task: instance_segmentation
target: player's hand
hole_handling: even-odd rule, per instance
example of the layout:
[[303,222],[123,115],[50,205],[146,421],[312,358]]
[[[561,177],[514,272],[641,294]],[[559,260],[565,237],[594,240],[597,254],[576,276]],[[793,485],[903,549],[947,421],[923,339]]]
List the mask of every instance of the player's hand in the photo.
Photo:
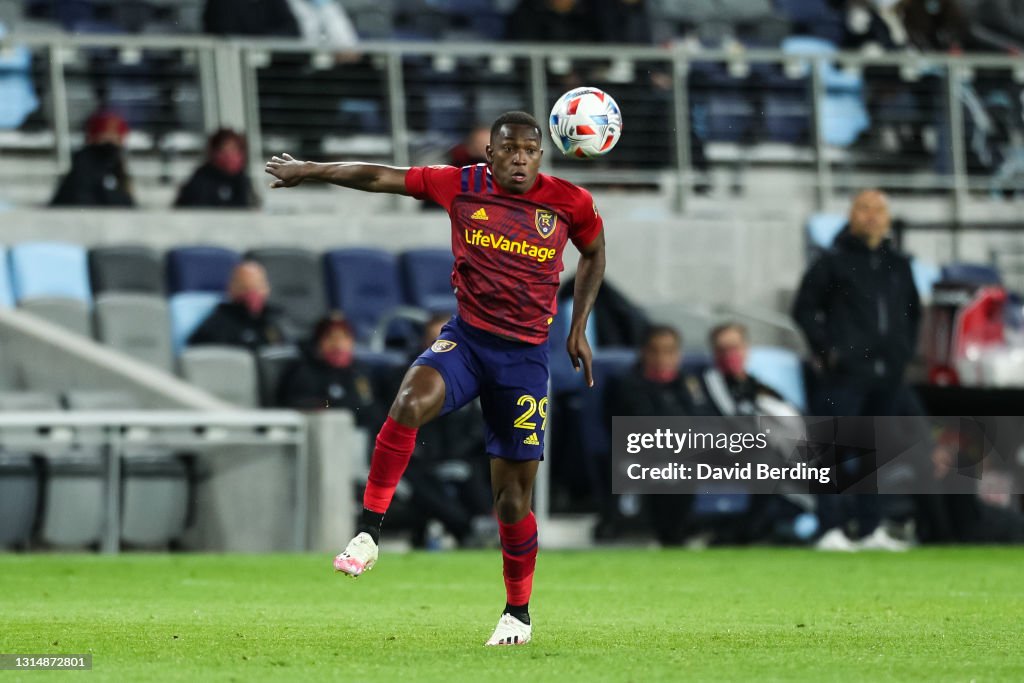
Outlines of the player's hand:
[[268,161],[265,167],[265,172],[278,179],[269,185],[272,189],[298,186],[305,179],[304,172],[305,162],[297,160],[284,152],[280,157],[274,156]]
[[588,387],[593,387],[594,383],[593,379],[592,364],[592,351],[584,332],[581,328],[580,330],[571,330],[567,340],[567,351],[574,369],[578,372],[582,364],[585,381]]

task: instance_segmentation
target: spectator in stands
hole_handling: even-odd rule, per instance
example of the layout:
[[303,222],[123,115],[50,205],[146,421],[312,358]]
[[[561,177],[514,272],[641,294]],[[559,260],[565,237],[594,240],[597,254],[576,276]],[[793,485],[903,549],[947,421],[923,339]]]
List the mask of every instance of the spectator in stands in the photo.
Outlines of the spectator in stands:
[[301,349],[302,357],[284,371],[278,390],[278,404],[286,407],[305,410],[320,409],[346,409],[353,412],[357,425],[372,430],[378,429],[384,418],[384,411],[375,398],[370,371],[354,357],[355,337],[350,323],[337,311],[318,321],[310,341]]
[[263,346],[283,343],[287,341],[280,312],[272,305],[267,302],[270,292],[270,288],[265,269],[256,261],[246,261],[236,266],[232,274],[227,293],[228,301],[219,304],[210,315],[188,339],[188,345],[213,344],[240,346],[255,350]]
[[[644,312],[611,283],[605,280],[597,296],[591,318],[594,322],[595,340],[598,346],[607,347],[623,347],[636,348],[643,345],[647,337],[649,322]],[[558,297],[559,308],[571,305],[575,282],[575,274],[559,286]]]
[[175,203],[175,207],[244,208],[254,208],[258,206],[258,200],[246,168],[246,142],[243,135],[227,128],[222,128],[211,135],[208,141],[206,162],[197,169],[189,180],[181,187]]
[[991,32],[1002,38],[1001,42],[1003,47],[1013,49],[1018,55],[1024,48],[1024,0],[982,0],[974,7],[974,22],[977,27]]
[[115,206],[130,207],[135,205],[132,193],[131,183],[124,157],[123,145],[129,129],[125,119],[112,111],[100,110],[90,116],[86,123],[86,145],[73,156],[71,168],[61,181],[51,202],[51,206]]
[[506,33],[508,40],[523,42],[553,42],[563,44],[596,42],[597,33],[596,14],[575,0],[521,0],[508,19]]
[[725,416],[734,415],[753,415],[796,416],[800,414],[799,410],[785,402],[782,396],[747,372],[746,363],[749,350],[749,339],[746,327],[736,322],[728,322],[714,327],[708,336],[715,364],[703,373],[703,394],[696,399],[701,406],[705,399],[713,409],[713,413]]
[[276,36],[298,37],[300,33],[298,25],[287,0],[207,0],[203,12],[203,28],[206,33],[217,35]]
[[288,0],[288,6],[297,22],[301,36],[305,42],[324,46],[337,50],[354,48],[358,41],[358,35],[355,27],[345,10],[337,0]]
[[969,27],[967,18],[958,0],[902,0],[899,7],[909,42],[921,51],[959,52],[964,49]]
[[[804,275],[793,306],[793,316],[807,339],[818,373],[811,395],[811,413],[815,415],[850,416],[921,415],[923,411],[916,397],[903,382],[904,371],[916,350],[920,313],[920,304],[908,258],[891,246],[889,238],[891,220],[886,196],[878,190],[864,190],[854,197],[847,226],[839,233],[831,249],[816,260]],[[841,528],[851,521],[852,513],[842,508],[851,502],[848,497],[820,496],[819,506],[824,534],[819,547],[838,550],[855,549]],[[877,518],[890,516],[879,504],[879,497],[896,509],[899,496],[856,496],[854,502],[861,506],[869,534],[862,545],[894,550],[905,548]],[[852,449],[837,453],[836,490],[841,491],[854,482],[873,478],[876,467],[870,453],[856,453]]]
[[[686,416],[706,414],[695,405],[694,393],[700,391],[698,378],[682,374],[683,342],[682,335],[673,327],[657,324],[649,327],[641,347],[637,366],[610,386],[607,393],[606,418],[610,421],[612,416]],[[680,545],[692,530],[689,518],[692,501],[692,495],[656,495],[648,497],[647,502],[651,525],[659,542],[666,545]],[[630,507],[631,499],[623,496],[609,496],[603,507],[602,516],[595,530],[595,539],[602,540],[615,538],[623,521],[623,512]],[[606,492],[612,490],[609,481],[601,489]]]
[[448,151],[448,163],[453,166],[460,167],[480,163],[486,163],[486,148],[490,143],[490,125],[477,125],[472,128],[461,141]]
[[[419,545],[424,541],[428,520],[433,519],[440,521],[445,531],[453,536],[459,545],[478,546],[497,536],[497,525],[493,516],[489,477],[489,468],[479,401],[475,400],[462,408],[435,420],[422,428],[418,434],[418,442],[404,479],[411,487],[411,504],[420,523],[414,526],[414,542]],[[434,343],[440,335],[442,327],[452,317],[448,314],[436,314],[425,324],[420,348],[414,357]]]

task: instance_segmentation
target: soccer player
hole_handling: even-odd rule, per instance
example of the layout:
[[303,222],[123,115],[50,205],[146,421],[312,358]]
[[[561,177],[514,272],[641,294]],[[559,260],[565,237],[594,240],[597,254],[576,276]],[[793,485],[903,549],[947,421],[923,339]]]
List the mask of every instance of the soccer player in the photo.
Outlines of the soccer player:
[[532,488],[543,449],[548,413],[548,327],[552,321],[564,247],[570,239],[580,252],[567,350],[577,372],[582,368],[588,386],[592,386],[591,350],[583,333],[606,268],[603,223],[590,193],[574,184],[539,172],[542,137],[538,122],[526,112],[507,112],[494,121],[486,151],[487,163],[461,167],[441,166],[401,168],[355,162],[317,163],[299,161],[286,154],[269,160],[265,171],[276,178],[272,188],[292,187],[306,180],[318,180],[360,190],[406,195],[436,201],[450,214],[455,264],[451,278],[458,309],[432,346],[415,360],[403,380],[386,421],[376,439],[357,534],[334,562],[335,569],[355,578],[375,566],[383,517],[414,448],[417,429],[437,416],[452,412],[479,395],[484,416],[494,504],[499,523],[507,604],[487,645],[521,645],[532,639],[528,607],[537,555],[537,524],[531,509]]

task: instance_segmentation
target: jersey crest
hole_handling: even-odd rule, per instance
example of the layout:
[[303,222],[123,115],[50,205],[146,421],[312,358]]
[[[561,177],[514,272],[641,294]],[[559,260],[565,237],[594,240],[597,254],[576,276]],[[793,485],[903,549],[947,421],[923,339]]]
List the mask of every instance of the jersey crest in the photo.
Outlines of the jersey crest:
[[535,213],[535,227],[542,238],[547,238],[554,232],[557,225],[558,216],[552,211],[544,209],[537,209]]
[[434,342],[430,348],[435,353],[442,353],[450,351],[457,346],[457,342],[444,339],[439,339]]

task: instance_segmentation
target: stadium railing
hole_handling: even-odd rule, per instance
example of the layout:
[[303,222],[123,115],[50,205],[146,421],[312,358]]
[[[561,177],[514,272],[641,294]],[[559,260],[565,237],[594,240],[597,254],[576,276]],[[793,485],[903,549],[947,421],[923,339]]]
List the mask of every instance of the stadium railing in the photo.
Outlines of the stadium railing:
[[699,155],[737,166],[779,164],[806,170],[820,210],[834,191],[873,185],[948,193],[955,217],[961,218],[969,192],[996,192],[1008,173],[998,162],[1014,156],[1013,133],[1023,127],[1013,96],[1024,87],[1024,69],[1019,58],[999,55],[871,54],[819,51],[819,46],[787,41],[783,50],[695,50],[683,42],[670,47],[368,42],[344,56],[305,43],[173,36],[11,35],[0,40],[0,48],[25,45],[33,55],[32,76],[46,106],[14,132],[0,130],[0,146],[53,154],[57,172],[67,169],[79,125],[102,93],[108,103],[125,110],[135,129],[129,148],[156,152],[163,160],[157,174],[173,173],[173,155],[201,151],[204,134],[223,124],[247,131],[253,168],[269,153],[288,147],[305,155],[374,158],[401,165],[438,161],[466,130],[505,109],[520,107],[542,114],[571,81],[581,79],[607,89],[621,101],[626,131],[614,158],[581,166],[548,154],[544,162],[573,180],[595,184],[654,184],[672,189],[681,210],[701,174]]

